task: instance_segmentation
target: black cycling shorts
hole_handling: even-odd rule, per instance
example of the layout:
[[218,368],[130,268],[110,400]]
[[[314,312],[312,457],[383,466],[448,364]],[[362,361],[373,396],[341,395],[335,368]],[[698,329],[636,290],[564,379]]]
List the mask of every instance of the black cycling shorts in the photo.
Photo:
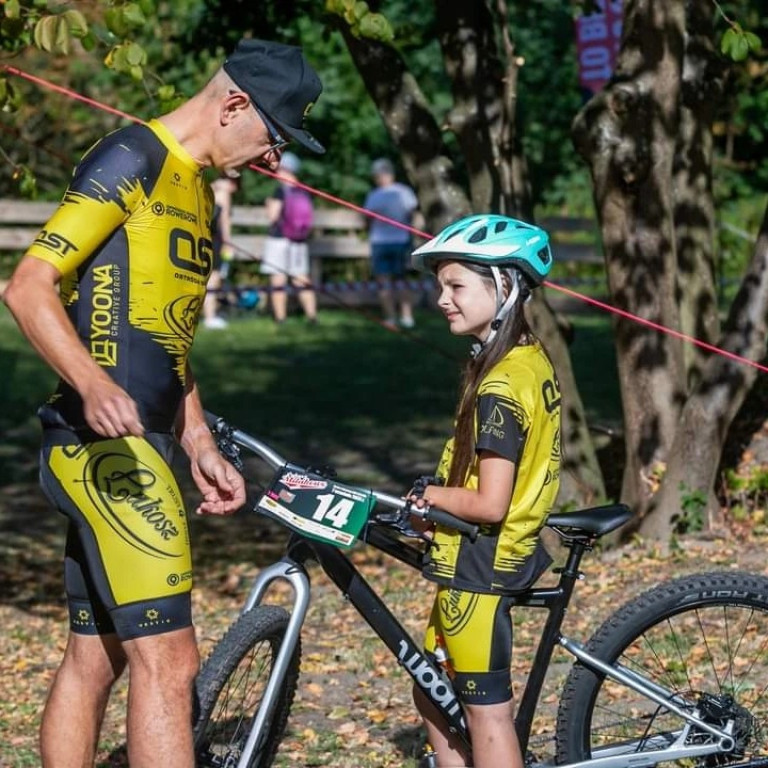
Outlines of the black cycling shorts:
[[513,698],[510,673],[512,653],[511,598],[503,595],[475,593],[439,586],[425,636],[425,650],[432,654],[439,643],[447,653],[454,671],[453,684],[457,695],[464,704],[485,705],[507,702]]
[[65,584],[72,631],[79,634],[116,634],[123,640],[158,634],[190,626],[192,573],[188,526],[181,493],[169,465],[173,442],[171,435],[152,433],[143,438],[129,437],[63,445],[61,430],[46,431],[41,454],[41,486],[49,499],[69,520],[65,557]]

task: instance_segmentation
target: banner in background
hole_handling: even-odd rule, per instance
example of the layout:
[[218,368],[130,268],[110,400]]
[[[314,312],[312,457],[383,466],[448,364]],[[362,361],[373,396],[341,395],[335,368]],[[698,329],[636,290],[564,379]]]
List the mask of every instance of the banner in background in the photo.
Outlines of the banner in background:
[[588,96],[602,89],[612,74],[620,44],[622,25],[622,0],[596,0],[595,4],[601,11],[584,15],[576,19],[576,35],[580,85]]

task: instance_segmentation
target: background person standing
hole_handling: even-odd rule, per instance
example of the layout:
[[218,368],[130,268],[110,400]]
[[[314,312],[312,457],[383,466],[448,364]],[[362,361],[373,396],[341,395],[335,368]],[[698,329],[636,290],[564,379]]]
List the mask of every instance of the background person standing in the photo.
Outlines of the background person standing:
[[[397,306],[399,302],[399,323],[404,328],[414,328],[413,301],[410,291],[404,285],[398,288],[394,282],[404,280],[408,268],[412,243],[410,231],[370,216],[368,222],[372,269],[379,288],[379,297],[385,325],[392,328],[397,327],[398,317]],[[409,186],[395,181],[394,167],[390,160],[381,157],[373,162],[371,172],[376,186],[367,194],[364,204],[365,209],[403,224],[410,225],[418,205],[415,193]]]
[[234,254],[232,243],[231,220],[232,196],[239,190],[239,179],[223,175],[212,181],[211,186],[214,196],[214,207],[212,227],[212,236],[214,261],[207,285],[207,291],[203,307],[203,322],[205,327],[211,329],[222,329],[227,327],[227,321],[217,313],[221,302],[221,293],[223,282],[227,276],[231,260]]
[[291,152],[284,152],[277,172],[282,181],[266,202],[266,212],[270,224],[261,267],[262,274],[270,275],[270,298],[274,320],[278,324],[283,323],[287,315],[288,297],[288,281],[297,288],[299,301],[309,324],[315,324],[317,319],[316,296],[311,283],[308,241],[313,223],[313,204],[309,193],[291,183],[297,181],[301,165],[299,158]]

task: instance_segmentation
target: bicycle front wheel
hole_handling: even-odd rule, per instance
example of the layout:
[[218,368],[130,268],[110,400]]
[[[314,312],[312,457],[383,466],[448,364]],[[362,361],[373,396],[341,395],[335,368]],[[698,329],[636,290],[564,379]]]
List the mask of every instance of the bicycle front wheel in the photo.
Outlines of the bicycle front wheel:
[[[238,618],[215,648],[203,666],[196,682],[197,710],[194,733],[197,768],[227,768],[237,766],[250,732],[252,722],[261,705],[264,692],[285,634],[290,616],[284,609],[274,606],[257,606]],[[271,765],[283,735],[296,688],[300,663],[300,647],[298,642],[279,692],[271,722],[267,724],[266,735],[249,764],[249,768],[267,768]]]
[[[578,663],[572,668],[561,696],[556,733],[558,764],[611,755],[624,755],[624,764],[649,766],[668,761],[705,768],[732,764],[768,766],[768,699],[768,579],[761,576],[736,572],[696,574],[664,583],[628,602],[603,624],[587,645],[587,649],[604,663],[617,664],[655,684],[669,696],[668,700],[713,726],[731,732],[736,746],[729,752],[714,752],[715,738],[699,727],[684,731],[685,719],[632,689]],[[652,754],[674,746],[693,749],[658,755]],[[710,754],[693,754],[696,749]]]

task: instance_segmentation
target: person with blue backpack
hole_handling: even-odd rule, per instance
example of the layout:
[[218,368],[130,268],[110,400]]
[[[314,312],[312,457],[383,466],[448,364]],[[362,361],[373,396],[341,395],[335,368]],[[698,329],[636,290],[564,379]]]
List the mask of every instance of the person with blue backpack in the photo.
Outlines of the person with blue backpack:
[[278,170],[279,185],[266,201],[266,211],[270,224],[260,271],[270,277],[270,298],[273,316],[277,324],[283,323],[287,315],[289,281],[297,289],[299,301],[309,324],[315,324],[317,320],[317,305],[315,292],[311,284],[308,242],[313,223],[314,215],[312,199],[307,191],[297,185],[301,163],[299,157],[290,152],[283,152]]

